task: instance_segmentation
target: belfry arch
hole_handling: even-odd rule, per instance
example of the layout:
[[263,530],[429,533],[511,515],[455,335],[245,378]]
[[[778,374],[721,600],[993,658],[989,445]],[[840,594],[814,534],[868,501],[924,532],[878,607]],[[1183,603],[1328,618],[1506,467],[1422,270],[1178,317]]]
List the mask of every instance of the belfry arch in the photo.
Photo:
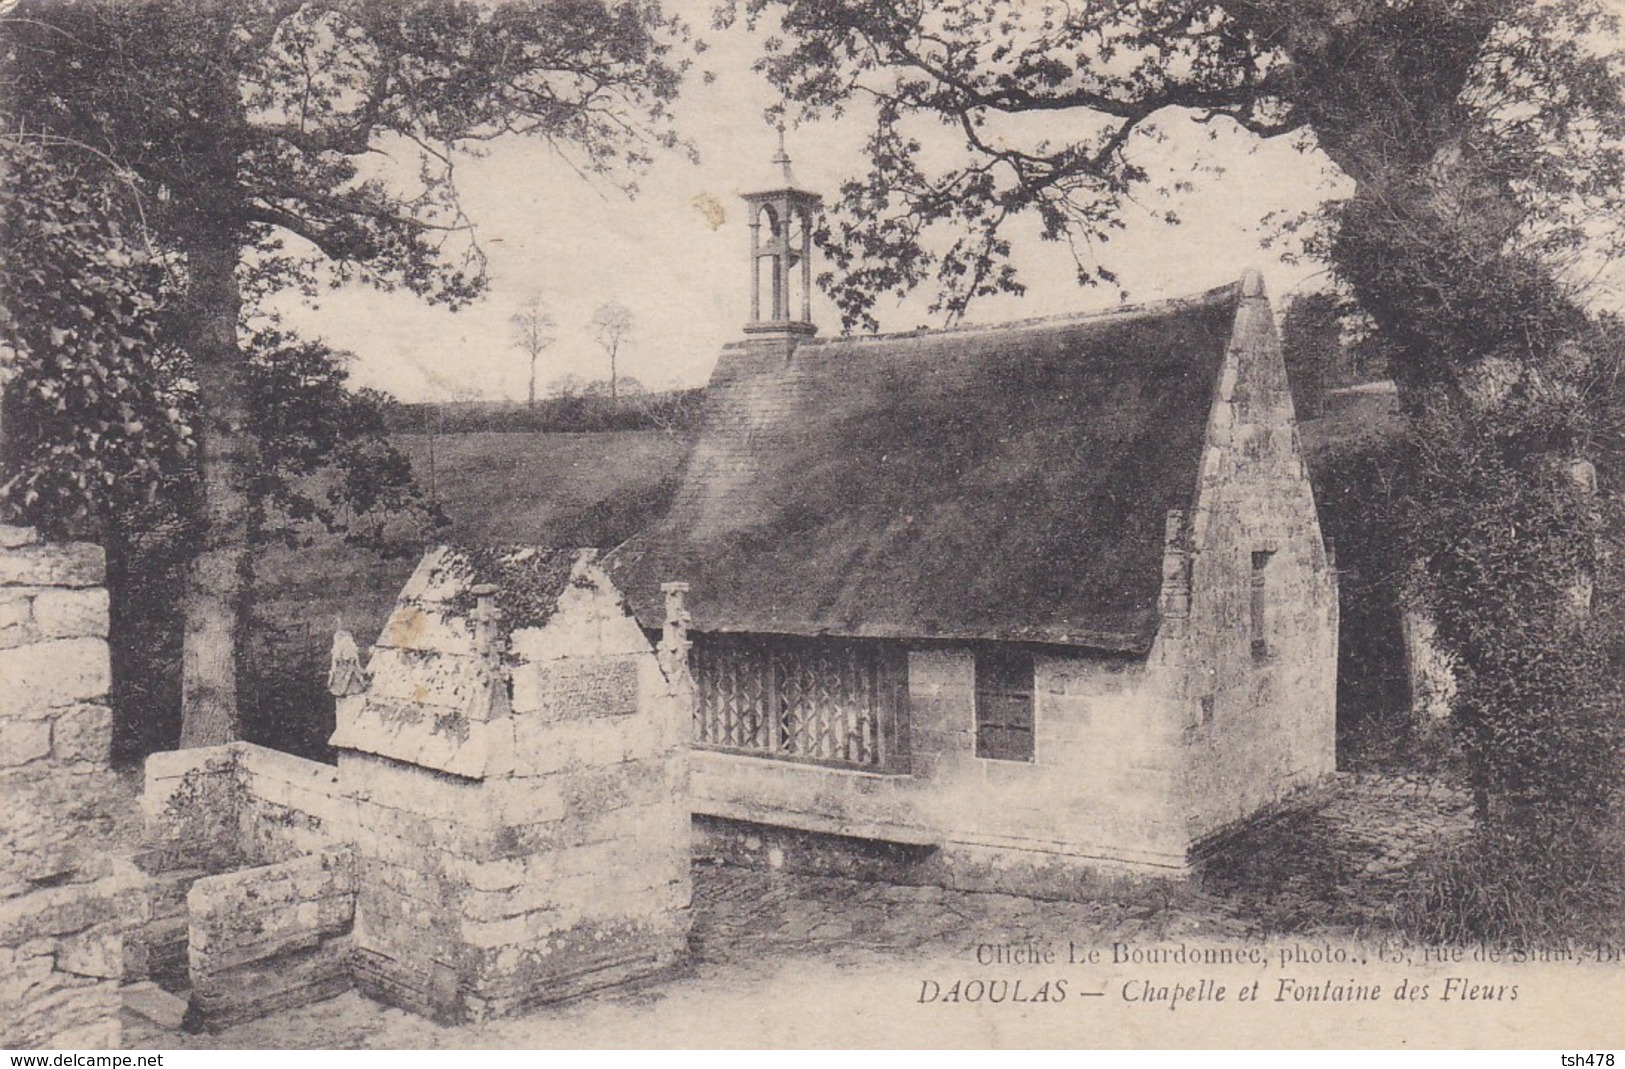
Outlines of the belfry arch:
[[779,149],[772,162],[780,173],[767,190],[743,194],[749,208],[751,239],[751,309],[746,331],[753,334],[772,333],[812,334],[817,330],[811,320],[812,262],[812,231],[822,201],[818,194],[799,188],[792,173],[781,130]]

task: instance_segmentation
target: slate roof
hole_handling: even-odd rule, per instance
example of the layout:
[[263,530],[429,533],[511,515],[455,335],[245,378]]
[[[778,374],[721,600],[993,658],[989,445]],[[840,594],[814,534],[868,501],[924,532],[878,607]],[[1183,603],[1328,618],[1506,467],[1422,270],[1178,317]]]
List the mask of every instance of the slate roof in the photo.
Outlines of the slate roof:
[[694,628],[703,631],[1034,642],[1144,652],[1156,632],[1166,511],[1194,504],[1206,423],[1241,294],[1235,284],[1194,297],[1092,316],[1055,317],[984,327],[802,342],[790,359],[747,343],[726,346],[708,389],[704,425],[668,514],[611,553],[605,565],[645,628],[661,626],[661,581],[687,581]]

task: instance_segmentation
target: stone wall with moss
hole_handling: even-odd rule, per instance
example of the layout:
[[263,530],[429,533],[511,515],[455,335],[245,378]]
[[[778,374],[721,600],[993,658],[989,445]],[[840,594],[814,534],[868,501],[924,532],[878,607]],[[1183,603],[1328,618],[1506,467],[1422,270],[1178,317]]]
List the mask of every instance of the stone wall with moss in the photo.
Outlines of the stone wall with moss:
[[108,607],[102,550],[95,545],[45,543],[30,529],[0,525],[0,794],[8,811],[0,824],[0,997],[0,1048],[106,1048],[120,1045],[118,986],[123,969],[123,932],[140,922],[147,907],[144,882],[133,866],[109,852],[121,816],[106,801],[116,795],[109,764],[111,717],[106,700],[111,676],[107,643]]
[[591,555],[518,548],[502,551],[436,550],[407,584],[370,660],[367,692],[340,700],[336,736],[341,780],[355,796],[360,880],[355,929],[357,982],[364,992],[442,1020],[475,1019],[504,1014],[666,968],[687,946],[690,857],[685,755],[688,706],[675,697],[644,635]]
[[143,933],[148,962],[184,961],[191,978],[193,1025],[214,1028],[354,985],[370,996],[443,1020],[482,1019],[665,969],[687,948],[690,841],[685,755],[689,706],[591,555],[518,550],[469,558],[463,550],[430,552],[406,586],[365,667],[348,639],[336,644],[337,768],[242,743],[152,756],[147,765],[148,860],[163,906]]

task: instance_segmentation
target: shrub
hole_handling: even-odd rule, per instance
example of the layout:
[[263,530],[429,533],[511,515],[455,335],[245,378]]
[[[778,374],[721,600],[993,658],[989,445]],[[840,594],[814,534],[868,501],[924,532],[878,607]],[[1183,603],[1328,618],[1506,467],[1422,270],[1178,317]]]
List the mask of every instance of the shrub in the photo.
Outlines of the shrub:
[[1592,611],[1593,592],[1610,561],[1603,515],[1607,504],[1586,491],[1550,447],[1531,448],[1525,438],[1556,418],[1546,400],[1531,396],[1479,419],[1457,407],[1431,406],[1418,415],[1412,443],[1413,475],[1403,507],[1411,558],[1424,562],[1415,593],[1434,615],[1439,642],[1456,666],[1458,688],[1453,719],[1468,762],[1480,817],[1512,824],[1569,823],[1564,813],[1605,813],[1619,771],[1618,686],[1606,670],[1606,614]]
[[1592,822],[1578,822],[1565,827],[1523,827],[1502,823],[1484,824],[1453,851],[1419,868],[1397,904],[1397,925],[1410,937],[1428,943],[1490,943],[1514,949],[1531,950],[1586,944],[1617,945],[1625,926],[1625,897],[1621,891],[1625,860],[1617,825],[1603,828]]
[[[1616,807],[1621,754],[1620,611],[1621,520],[1616,467],[1619,440],[1609,345],[1565,354],[1567,366],[1485,362],[1486,377],[1469,381],[1467,397],[1430,396],[1411,414],[1410,461],[1402,509],[1407,556],[1422,563],[1412,592],[1435,618],[1438,642],[1456,666],[1453,732],[1464,754],[1479,820],[1476,836],[1459,851],[1424,870],[1401,912],[1403,924],[1423,938],[1486,939],[1518,946],[1563,944],[1618,911],[1622,829]],[[1600,484],[1578,457],[1602,460]]]

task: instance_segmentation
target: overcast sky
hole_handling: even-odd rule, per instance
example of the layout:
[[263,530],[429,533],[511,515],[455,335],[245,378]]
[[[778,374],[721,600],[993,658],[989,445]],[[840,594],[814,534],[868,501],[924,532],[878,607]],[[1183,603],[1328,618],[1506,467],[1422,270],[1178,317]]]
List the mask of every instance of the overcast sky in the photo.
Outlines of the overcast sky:
[[[541,358],[540,382],[571,374],[590,379],[607,377],[607,361],[586,326],[596,306],[614,297],[635,314],[635,330],[619,369],[653,388],[704,383],[722,344],[739,337],[748,313],[748,236],[738,195],[766,181],[777,138],[761,114],[776,97],[749,67],[759,40],[743,30],[707,31],[703,64],[717,76],[709,86],[693,77],[677,107],[681,130],[702,154],[698,167],[677,156],[661,159],[640,182],[644,192],[630,203],[612,186],[585,181],[541,144],[516,140],[489,146],[488,156],[459,163],[459,189],[490,260],[490,295],[456,314],[428,306],[407,294],[383,294],[357,287],[326,294],[310,309],[291,296],[280,305],[294,325],[355,354],[354,381],[390,391],[403,400],[443,399],[463,390],[488,398],[524,399],[528,359],[513,346],[509,317],[529,294],[540,293],[558,322],[558,342]],[[1289,293],[1322,285],[1318,265],[1287,266],[1259,246],[1268,212],[1298,212],[1347,189],[1318,154],[1301,152],[1283,139],[1265,143],[1238,132],[1209,142],[1207,129],[1173,122],[1166,142],[1140,150],[1153,181],[1196,178],[1196,192],[1130,212],[1127,231],[1111,242],[1109,262],[1134,301],[1187,294],[1235,279],[1246,265],[1261,268],[1278,306]],[[974,303],[966,320],[981,322],[1108,307],[1119,300],[1114,287],[1079,288],[1065,248],[1038,241],[1030,220],[1015,244],[1028,295]],[[787,143],[801,185],[832,197],[841,178],[860,172],[866,124],[850,120],[790,130]],[[877,311],[885,330],[931,325],[925,295],[902,304],[883,302]],[[813,317],[823,332],[838,331],[839,319],[828,302],[817,301]],[[1197,151],[1224,173],[1190,175]],[[699,207],[709,197],[726,209],[718,226]],[[1168,227],[1155,216],[1171,207],[1183,223]]]

